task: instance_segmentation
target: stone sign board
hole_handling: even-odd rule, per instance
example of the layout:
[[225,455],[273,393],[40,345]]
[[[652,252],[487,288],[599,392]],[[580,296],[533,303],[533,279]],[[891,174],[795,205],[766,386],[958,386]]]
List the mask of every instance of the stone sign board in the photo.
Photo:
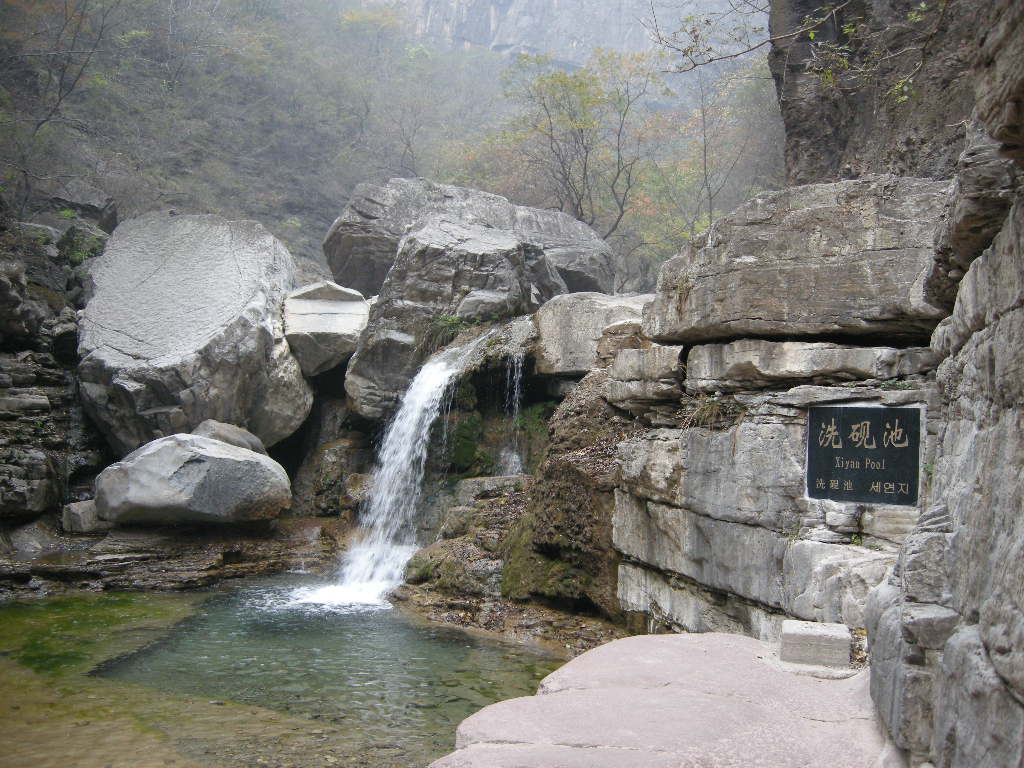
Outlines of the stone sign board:
[[808,420],[807,493],[809,497],[845,502],[864,502],[915,506],[918,500],[921,422],[921,409],[912,407],[811,407]]

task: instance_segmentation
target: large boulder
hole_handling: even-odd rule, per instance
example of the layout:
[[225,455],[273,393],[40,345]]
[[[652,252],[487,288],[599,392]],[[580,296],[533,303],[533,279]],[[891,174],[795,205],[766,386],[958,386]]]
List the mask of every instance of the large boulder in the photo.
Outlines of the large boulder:
[[403,239],[398,256],[371,311],[368,326],[346,372],[345,388],[357,413],[372,420],[382,418],[398,401],[426,354],[442,339],[446,330],[455,331],[476,321],[495,320],[531,312],[565,287],[540,248],[523,241],[514,232],[461,223],[441,217],[432,219]]
[[945,312],[927,301],[923,284],[933,265],[933,238],[950,185],[946,182],[884,176],[853,181],[797,187],[756,197],[716,224],[703,247],[666,262],[660,273],[656,299],[644,313],[644,332],[655,341],[694,343],[751,337],[786,338],[833,336],[880,337],[890,344],[893,339],[925,340]]
[[238,425],[253,431],[268,447],[290,435],[303,422],[312,404],[312,394],[284,338],[280,306],[292,286],[293,260],[283,245],[255,221],[227,221],[217,216],[150,214],[121,224],[92,268],[96,291],[83,313],[79,372],[83,402],[115,450],[122,455],[158,436],[189,431],[207,418]]
[[653,299],[653,295],[615,296],[589,292],[560,295],[543,305],[533,318],[540,335],[536,347],[536,369],[539,374],[581,377],[597,364],[599,343],[604,329],[610,325],[639,318],[645,304]]
[[361,334],[368,321],[369,306],[360,292],[326,281],[321,281],[298,289],[289,294],[284,305],[285,334],[292,353],[297,359],[306,377],[311,377],[335,367],[354,353]]
[[522,241],[543,251],[562,277],[570,291],[613,292],[615,276],[612,253],[606,244],[586,225],[561,212],[516,206],[503,197],[467,188],[438,184],[422,179],[395,178],[383,186],[364,184],[357,187],[345,209],[328,232],[323,245],[324,253],[336,280],[369,296],[379,292],[396,257],[399,243],[407,233],[422,226],[427,219],[440,215],[467,225],[477,225],[511,232]]
[[119,525],[130,524],[155,525],[239,523],[273,518],[291,505],[291,490],[287,473],[279,464],[265,455],[206,437],[178,434],[156,440],[140,448],[103,471],[96,479],[96,505],[99,518]]

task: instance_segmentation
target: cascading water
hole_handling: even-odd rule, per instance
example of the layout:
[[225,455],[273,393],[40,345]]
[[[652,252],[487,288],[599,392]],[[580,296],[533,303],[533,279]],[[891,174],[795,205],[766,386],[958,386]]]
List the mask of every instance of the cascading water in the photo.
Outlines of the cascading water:
[[385,606],[387,594],[402,582],[405,565],[415,551],[415,519],[420,499],[432,427],[443,407],[450,386],[462,371],[472,352],[491,334],[487,334],[462,347],[450,349],[431,358],[418,373],[403,396],[398,410],[386,429],[373,473],[371,493],[362,515],[364,534],[345,554],[337,584],[301,592],[295,596],[295,602],[353,606]]
[[500,451],[497,469],[499,475],[516,475],[525,473],[521,452],[519,422],[519,414],[522,395],[522,378],[525,355],[522,351],[506,357],[506,394],[505,411],[509,414],[511,427],[509,444]]

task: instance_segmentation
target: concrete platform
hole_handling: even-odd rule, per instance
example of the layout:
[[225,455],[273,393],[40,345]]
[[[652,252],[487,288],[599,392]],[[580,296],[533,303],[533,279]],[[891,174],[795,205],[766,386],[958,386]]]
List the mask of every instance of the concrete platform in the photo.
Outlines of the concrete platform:
[[791,620],[786,620],[782,624],[780,644],[780,659],[786,663],[842,668],[849,668],[853,637],[849,628],[844,624],[825,623]]
[[847,680],[824,680],[785,672],[769,645],[746,637],[718,634],[635,636],[604,645],[573,660],[543,681],[538,695],[501,702],[481,710],[458,726],[456,752],[433,763],[431,768],[791,768],[897,768],[904,765],[883,736],[872,709],[865,672]]

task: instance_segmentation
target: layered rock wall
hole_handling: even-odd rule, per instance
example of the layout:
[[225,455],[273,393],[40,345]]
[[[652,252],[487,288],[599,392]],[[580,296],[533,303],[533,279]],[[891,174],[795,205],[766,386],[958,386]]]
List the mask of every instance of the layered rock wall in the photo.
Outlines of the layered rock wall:
[[[977,57],[973,74],[980,116],[989,135],[973,138],[962,158],[938,254],[939,264],[953,264],[967,272],[958,282],[954,309],[932,336],[932,349],[941,360],[937,376],[937,405],[932,416],[938,438],[928,508],[902,548],[893,577],[872,594],[869,615],[873,698],[895,742],[910,753],[914,765],[927,761],[938,768],[1024,766],[1024,517],[1022,417],[1024,399],[1019,374],[1024,326],[1024,198],[1012,182],[1021,169],[1007,168],[996,152],[1021,162],[1019,138],[1024,130],[1024,72],[1021,49],[1024,32],[1024,7],[1010,0],[991,3],[979,26]],[[987,173],[977,173],[978,146],[985,147]]]
[[[894,177],[873,177],[861,180],[799,187],[753,199],[714,227],[703,246],[665,263],[654,300],[645,307],[643,329],[647,345],[618,352],[604,391],[609,404],[628,411],[649,427],[619,445],[612,542],[622,558],[617,588],[622,609],[647,616],[647,622],[690,631],[734,631],[774,639],[786,617],[864,627],[868,592],[884,579],[919,512],[912,495],[854,502],[811,497],[807,469],[811,409],[817,406],[928,410],[933,404],[934,354],[921,346],[943,313],[924,298],[923,285],[932,267],[932,245],[950,184]],[[919,449],[926,458],[932,443],[926,430]]]

